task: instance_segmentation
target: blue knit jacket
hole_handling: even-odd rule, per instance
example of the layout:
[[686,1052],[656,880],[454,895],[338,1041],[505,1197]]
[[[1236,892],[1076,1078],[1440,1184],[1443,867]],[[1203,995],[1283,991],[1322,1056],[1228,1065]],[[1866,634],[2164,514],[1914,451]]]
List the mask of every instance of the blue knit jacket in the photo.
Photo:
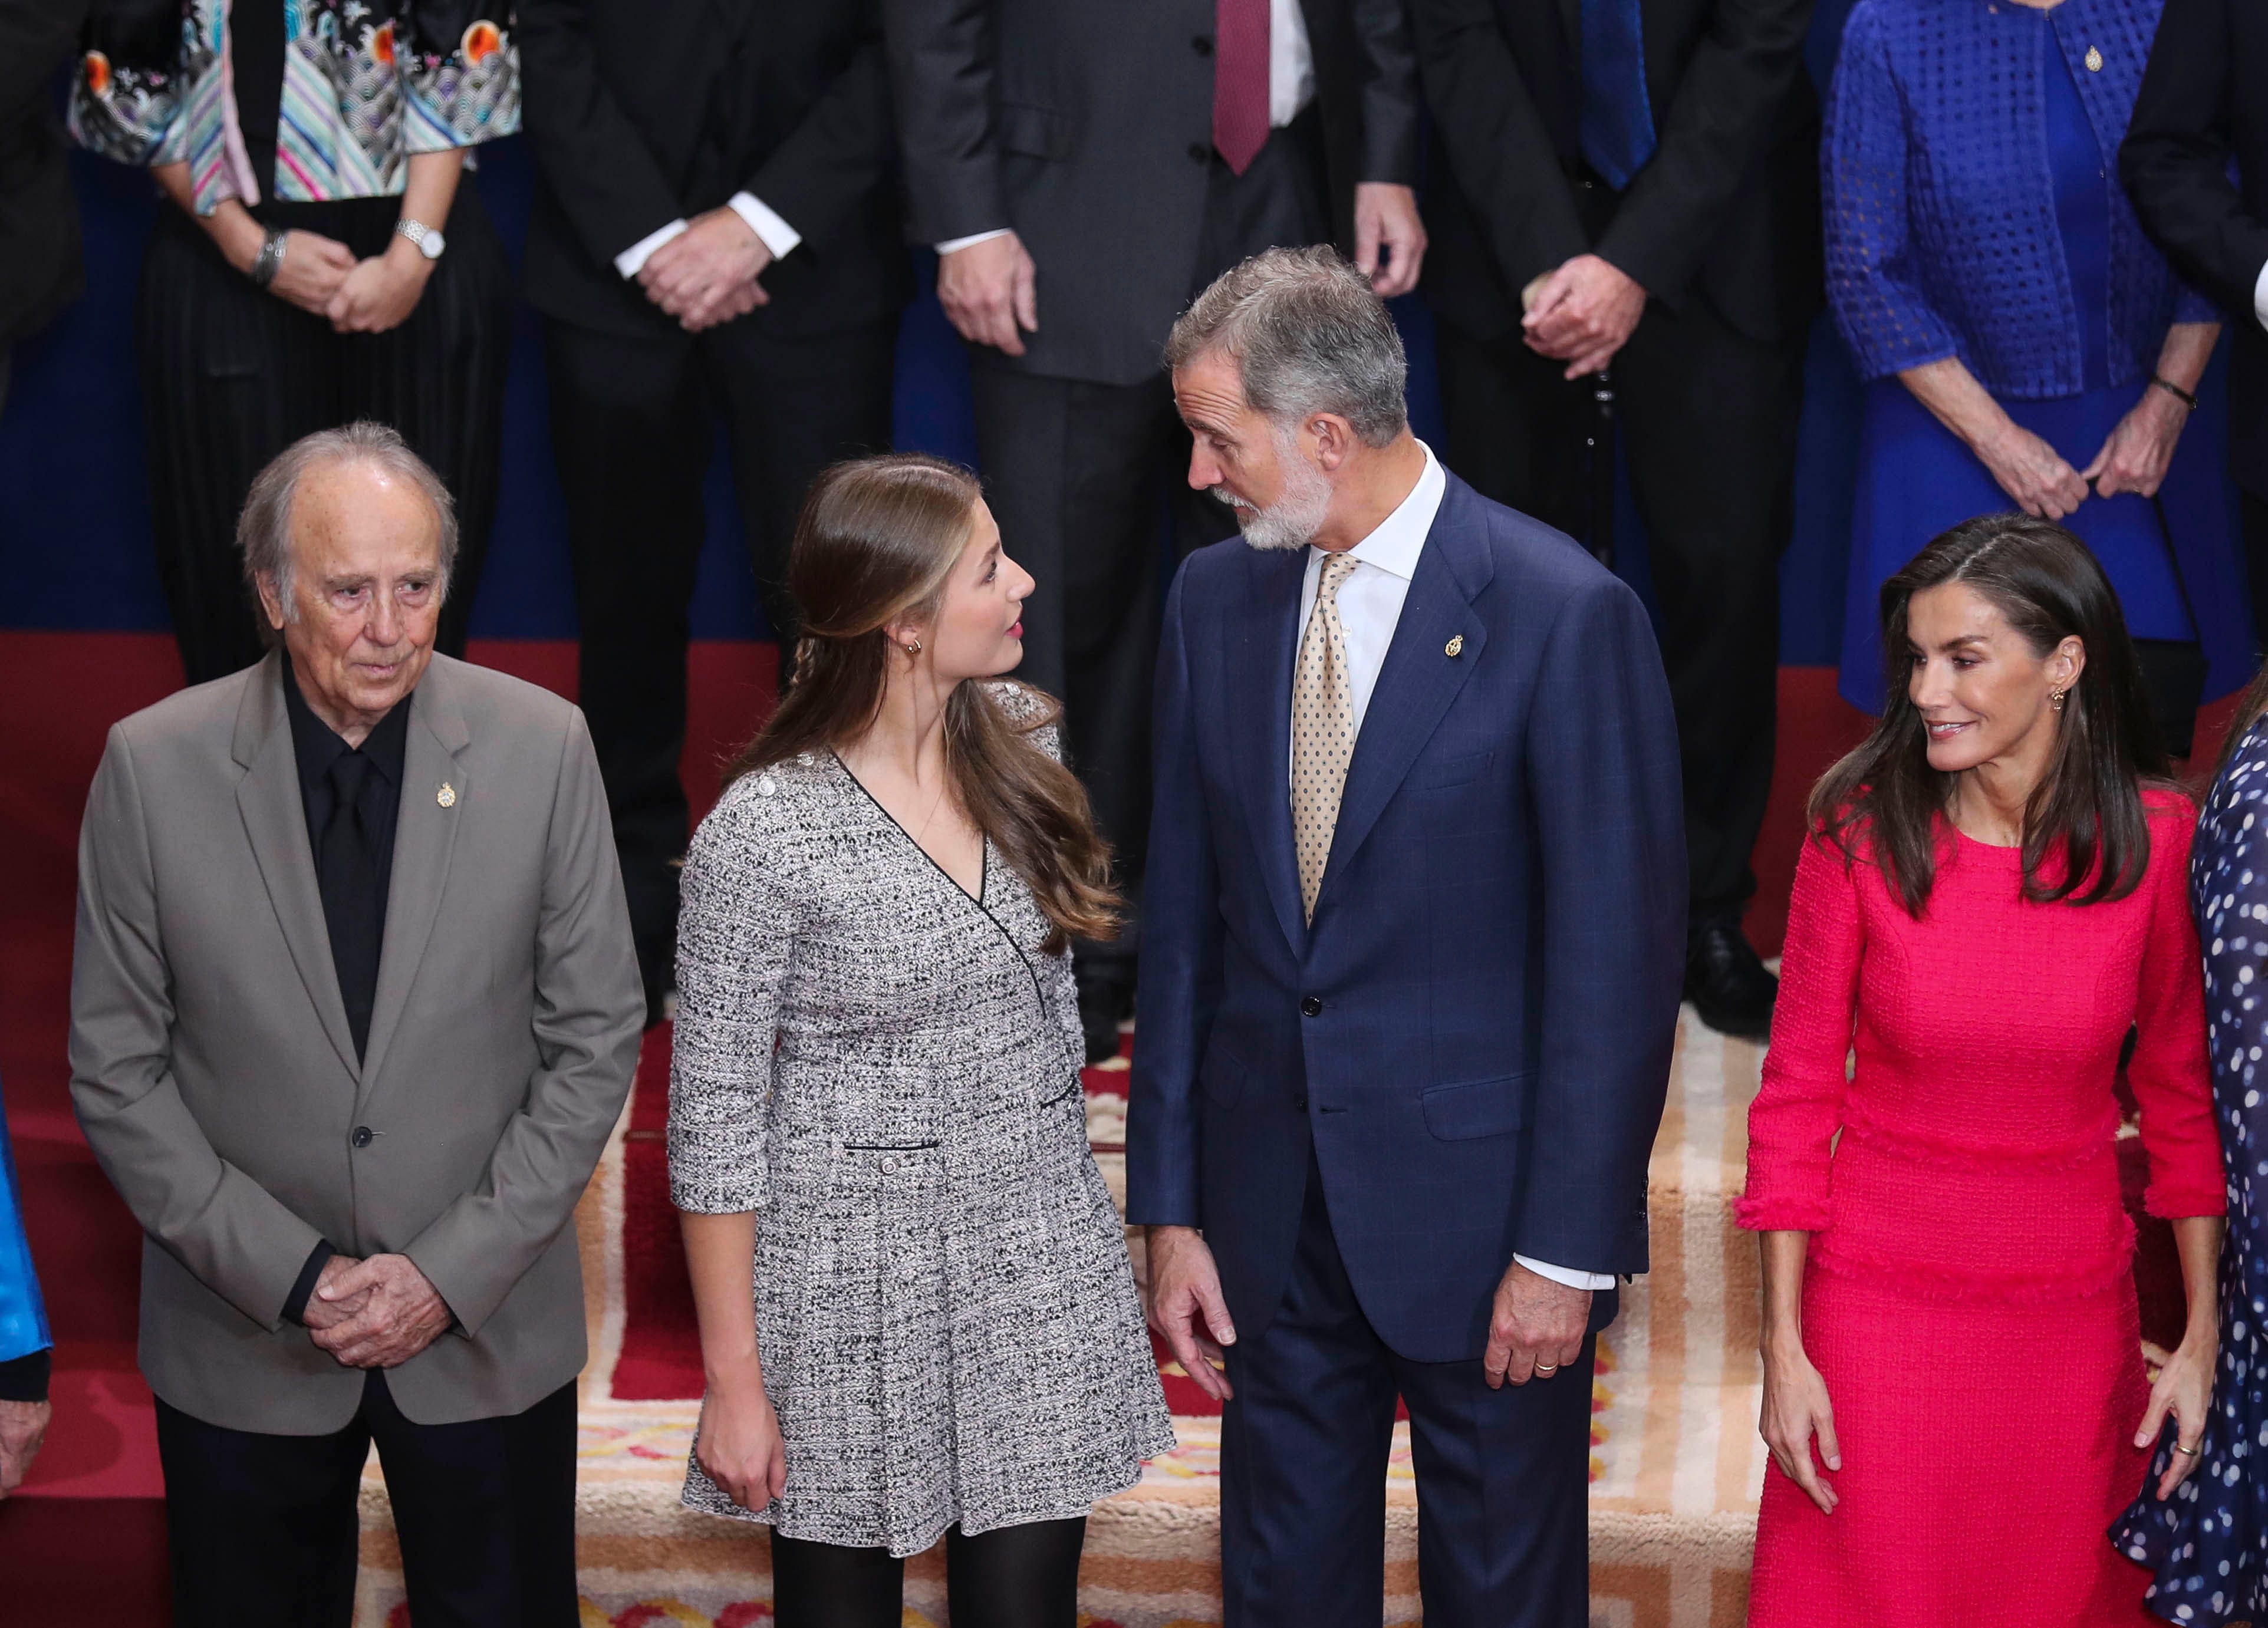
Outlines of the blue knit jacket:
[[2218,320],[2212,305],[2179,284],[2144,233],[2117,180],[2117,150],[2126,130],[2161,11],[2161,0],[2066,0],[2046,16],[2005,0],[1858,0],[1848,18],[1830,99],[1821,158],[1826,210],[1828,293],[1837,322],[1864,377],[1870,379],[1955,356],[1995,395],[2030,399],[2074,395],[2083,389],[2080,333],[2056,216],[2045,120],[2044,74],[2065,70],[2048,53],[2062,49],[2099,144],[2110,205],[2110,382],[2124,387],[2149,378],[2170,322]]
[[21,1219],[20,1205],[4,1116],[0,1113],[0,1362],[23,1358],[47,1348],[52,1344]]

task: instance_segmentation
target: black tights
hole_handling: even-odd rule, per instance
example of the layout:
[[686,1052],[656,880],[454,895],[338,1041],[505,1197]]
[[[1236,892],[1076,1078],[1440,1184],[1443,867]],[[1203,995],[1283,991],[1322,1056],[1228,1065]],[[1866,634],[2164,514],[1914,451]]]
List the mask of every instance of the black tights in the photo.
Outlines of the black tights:
[[[970,1538],[954,1527],[946,1536],[948,1611],[952,1628],[1072,1628],[1077,1617],[1077,1581],[1085,1530],[1085,1517],[1003,1527]],[[880,1548],[856,1548],[784,1537],[775,1532],[771,1538],[777,1628],[897,1628],[902,1619],[902,1591],[903,1562]]]

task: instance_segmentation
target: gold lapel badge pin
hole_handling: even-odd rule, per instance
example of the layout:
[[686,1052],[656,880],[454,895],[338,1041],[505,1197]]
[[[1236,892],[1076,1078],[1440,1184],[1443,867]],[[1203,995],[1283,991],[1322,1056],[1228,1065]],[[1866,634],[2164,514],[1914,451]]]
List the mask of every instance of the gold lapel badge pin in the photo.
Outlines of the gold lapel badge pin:
[[1447,658],[1454,659],[1461,656],[1465,643],[1461,634],[1452,637],[1445,646],[1444,653]]
[[438,805],[444,809],[453,808],[458,799],[458,793],[452,784],[446,782],[438,789],[436,799]]

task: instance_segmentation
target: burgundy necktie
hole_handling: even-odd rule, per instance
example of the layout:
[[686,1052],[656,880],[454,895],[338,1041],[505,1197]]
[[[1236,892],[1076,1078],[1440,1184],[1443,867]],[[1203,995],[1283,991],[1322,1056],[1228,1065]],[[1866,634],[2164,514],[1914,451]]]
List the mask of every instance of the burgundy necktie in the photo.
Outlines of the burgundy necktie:
[[1241,176],[1264,144],[1270,130],[1270,0],[1216,0],[1216,47],[1212,143],[1233,173]]

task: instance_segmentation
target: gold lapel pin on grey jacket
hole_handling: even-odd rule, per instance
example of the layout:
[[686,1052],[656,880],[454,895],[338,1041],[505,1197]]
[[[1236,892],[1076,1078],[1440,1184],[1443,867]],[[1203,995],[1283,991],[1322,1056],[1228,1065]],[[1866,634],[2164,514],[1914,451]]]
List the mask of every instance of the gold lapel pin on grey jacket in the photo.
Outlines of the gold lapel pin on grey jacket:
[[1461,657],[1464,643],[1462,634],[1453,637],[1445,646],[1445,655],[1452,659]]
[[457,800],[457,793],[452,783],[444,782],[438,790],[436,799],[438,806],[444,809],[453,808]]

